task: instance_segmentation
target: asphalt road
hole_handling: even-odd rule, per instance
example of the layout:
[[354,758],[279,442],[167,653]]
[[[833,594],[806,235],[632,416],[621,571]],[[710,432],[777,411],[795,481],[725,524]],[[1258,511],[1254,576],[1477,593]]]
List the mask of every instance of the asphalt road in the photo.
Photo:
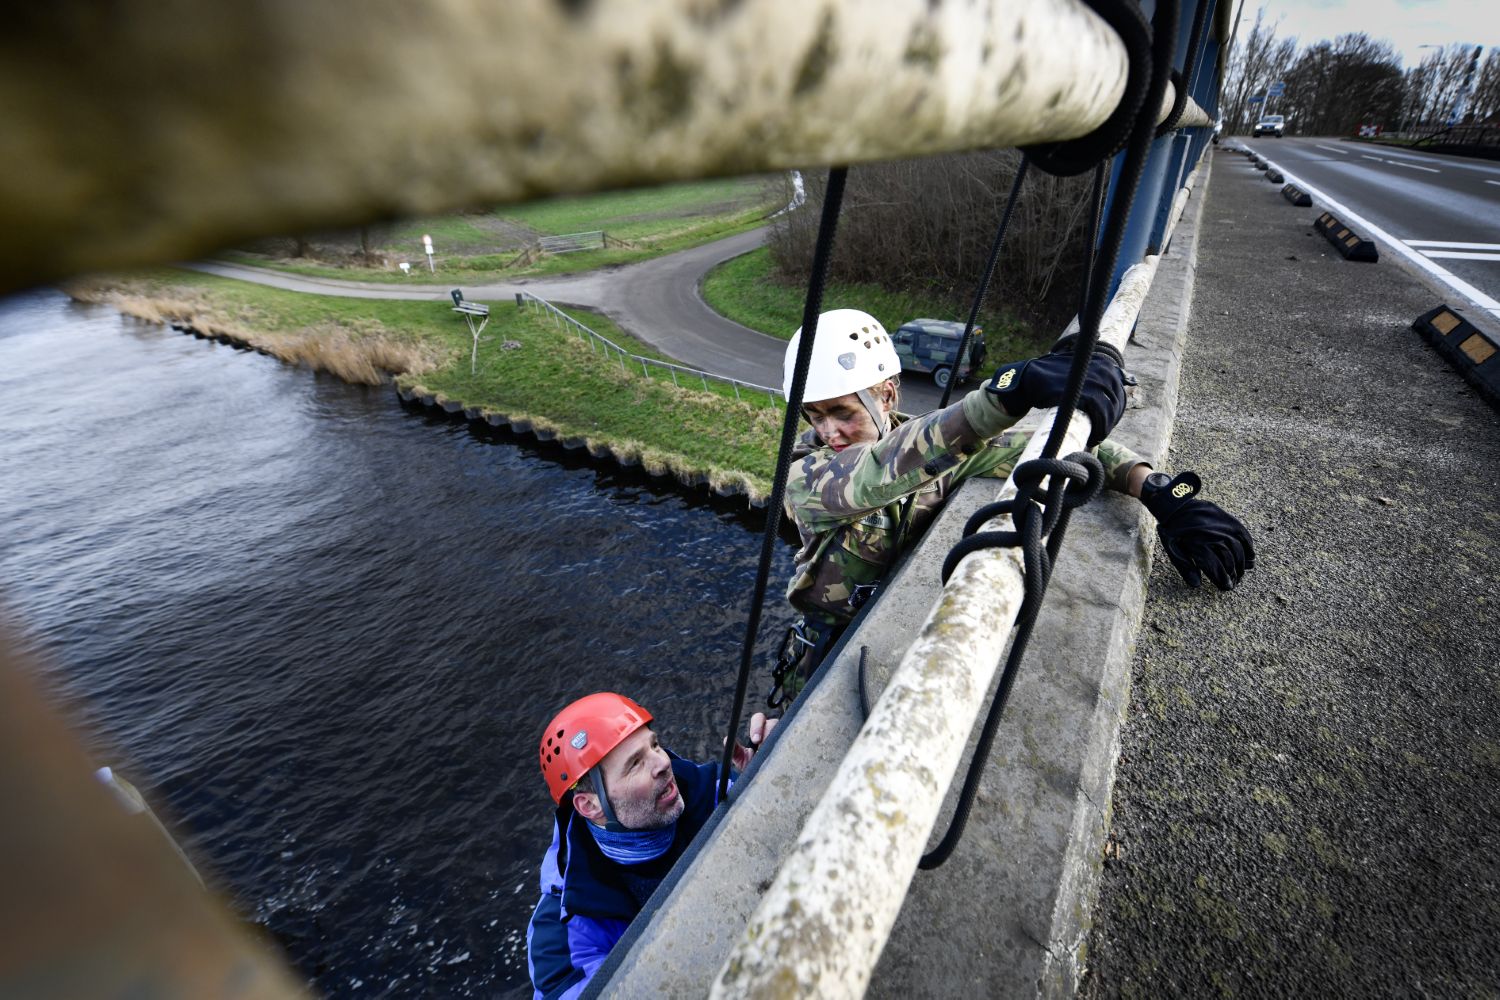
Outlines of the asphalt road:
[[[708,244],[642,262],[566,276],[515,281],[509,283],[462,286],[466,298],[483,301],[507,300],[523,290],[561,307],[571,305],[602,311],[628,332],[686,366],[756,384],[780,389],[785,342],[727,319],[706,305],[699,291],[703,276],[717,264],[755,249],[764,242],[766,231],[763,227]],[[217,261],[204,261],[184,265],[203,272],[292,291],[361,298],[447,301],[453,283],[384,284],[311,277]],[[942,394],[925,374],[909,373],[903,383],[902,410],[912,413],[926,412],[938,404]]]
[[1257,567],[1232,594],[1188,590],[1159,553],[1150,578],[1113,798],[1113,822],[1088,954],[1087,996],[1500,996],[1500,496],[1500,419],[1408,326],[1435,296],[1400,267],[1344,261],[1242,156],[1218,153],[1205,205],[1197,277],[1169,469],[1196,469],[1205,481],[1204,497],[1240,514],[1256,537]]
[[1500,300],[1500,163],[1457,157],[1413,152],[1398,148],[1337,139],[1263,139],[1237,140],[1339,201],[1421,255],[1494,298]]

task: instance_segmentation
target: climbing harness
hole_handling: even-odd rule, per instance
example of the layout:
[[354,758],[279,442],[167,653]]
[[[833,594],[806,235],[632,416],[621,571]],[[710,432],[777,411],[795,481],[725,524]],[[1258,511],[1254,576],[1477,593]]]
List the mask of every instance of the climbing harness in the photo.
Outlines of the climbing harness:
[[831,253],[847,176],[847,167],[834,167],[829,172],[801,328],[803,335],[798,351],[783,421],[776,468],[767,508],[767,521],[763,535],[752,601],[743,643],[734,699],[721,762],[718,798],[723,801],[727,791],[736,738],[743,712],[771,564],[777,538],[792,450],[800,417],[802,395],[807,378]]
[[[1119,352],[1099,343],[1099,326],[1107,303],[1105,275],[1112,273],[1123,243],[1126,219],[1156,134],[1152,110],[1161,106],[1177,32],[1179,0],[1159,0],[1149,32],[1136,32],[1145,25],[1135,0],[1091,0],[1088,5],[1113,26],[1125,42],[1130,58],[1130,79],[1121,108],[1135,95],[1124,131],[1128,135],[1114,198],[1100,243],[1102,254],[1090,253],[1078,333],[1060,347],[1074,354],[1068,385],[1041,458],[1019,465],[1011,475],[1018,489],[1015,497],[982,507],[966,524],[963,537],[944,562],[944,582],[966,555],[981,548],[1021,546],[1023,555],[1025,595],[997,690],[986,715],[950,825],[936,847],[921,858],[919,868],[930,871],[949,859],[963,834],[1008,696],[1018,673],[1073,509],[1093,498],[1103,486],[1103,470],[1096,457],[1080,451],[1061,460],[1057,456],[1080,396],[1087,367],[1096,351],[1120,362]],[[1107,131],[1117,115],[1092,136],[1048,148],[1044,154],[1028,150],[1040,168],[1051,173],[1080,174],[1114,153],[1099,155],[1098,150],[1115,142]],[[979,531],[981,524],[1004,513],[1013,517],[1014,531]],[[1081,143],[1076,149],[1094,151],[1091,159],[1065,148]],[[1142,78],[1147,81],[1141,94],[1135,94]],[[1096,191],[1103,172],[1096,168]],[[1049,484],[1039,497],[1040,483]]]

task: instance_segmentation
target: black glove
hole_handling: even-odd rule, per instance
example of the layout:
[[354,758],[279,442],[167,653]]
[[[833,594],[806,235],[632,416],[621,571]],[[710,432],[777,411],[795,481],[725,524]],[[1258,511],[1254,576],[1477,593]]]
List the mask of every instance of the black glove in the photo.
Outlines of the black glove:
[[1141,501],[1158,522],[1157,533],[1169,558],[1188,586],[1198,587],[1204,574],[1222,591],[1232,590],[1241,580],[1245,572],[1254,568],[1254,551],[1250,533],[1238,519],[1211,502],[1195,498],[1202,485],[1198,475],[1189,471],[1170,478],[1164,473],[1151,473],[1142,488]]
[[[1055,352],[1025,361],[1008,363],[999,367],[985,389],[997,396],[1003,408],[1013,417],[1023,416],[1029,409],[1055,407],[1061,404],[1072,364],[1071,349],[1066,352]],[[1121,368],[1116,361],[1102,354],[1095,354],[1089,362],[1077,408],[1089,417],[1092,425],[1088,443],[1090,449],[1107,437],[1124,413],[1126,397]]]

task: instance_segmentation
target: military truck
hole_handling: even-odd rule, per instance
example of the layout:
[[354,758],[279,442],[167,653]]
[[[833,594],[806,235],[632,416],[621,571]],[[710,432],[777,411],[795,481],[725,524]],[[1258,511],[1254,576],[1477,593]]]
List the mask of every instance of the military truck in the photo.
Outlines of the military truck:
[[[958,349],[965,327],[965,323],[923,318],[904,323],[894,334],[892,339],[904,371],[930,372],[938,388],[946,388],[954,373],[954,365]],[[960,383],[983,364],[986,349],[981,328],[976,326],[964,359],[957,367]]]

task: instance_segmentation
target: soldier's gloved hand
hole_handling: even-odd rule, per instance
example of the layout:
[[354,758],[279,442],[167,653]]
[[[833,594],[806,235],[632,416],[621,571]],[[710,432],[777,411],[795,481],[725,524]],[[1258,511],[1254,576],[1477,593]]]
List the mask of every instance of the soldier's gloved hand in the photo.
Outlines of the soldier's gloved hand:
[[[1011,416],[1020,417],[1031,409],[1060,406],[1073,362],[1070,348],[1066,353],[1056,352],[1028,360],[1001,365],[985,388],[997,397],[1002,406]],[[1123,414],[1126,400],[1125,387],[1120,366],[1116,361],[1102,354],[1097,354],[1090,359],[1077,407],[1089,417],[1092,425],[1087,445],[1091,448],[1107,437]]]
[[1172,478],[1164,473],[1151,473],[1142,486],[1141,501],[1158,521],[1157,531],[1163,548],[1188,587],[1198,587],[1204,574],[1222,591],[1232,590],[1255,564],[1252,538],[1242,522],[1213,503],[1196,497],[1202,485],[1199,477],[1189,470]]

